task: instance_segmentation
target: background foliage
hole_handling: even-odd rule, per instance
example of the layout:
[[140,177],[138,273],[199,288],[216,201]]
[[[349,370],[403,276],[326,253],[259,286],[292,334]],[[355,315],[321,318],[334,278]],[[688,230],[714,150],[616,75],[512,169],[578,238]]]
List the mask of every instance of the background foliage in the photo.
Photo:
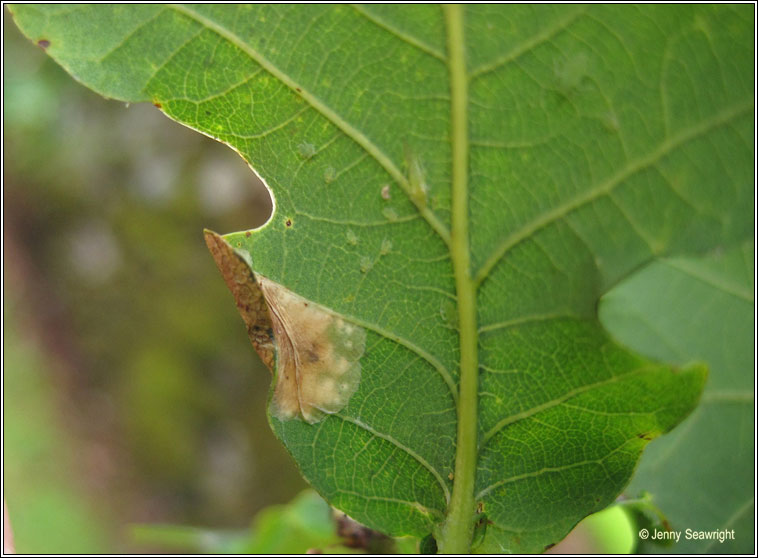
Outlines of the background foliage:
[[255,513],[269,504],[286,502],[305,486],[292,461],[271,434],[263,411],[271,375],[257,360],[201,237],[204,225],[232,230],[266,219],[270,202],[240,158],[222,145],[167,120],[155,107],[110,102],[82,87],[20,33],[4,9],[4,231],[4,436],[6,496],[20,552],[135,550],[125,524],[163,522],[225,528],[246,527]]

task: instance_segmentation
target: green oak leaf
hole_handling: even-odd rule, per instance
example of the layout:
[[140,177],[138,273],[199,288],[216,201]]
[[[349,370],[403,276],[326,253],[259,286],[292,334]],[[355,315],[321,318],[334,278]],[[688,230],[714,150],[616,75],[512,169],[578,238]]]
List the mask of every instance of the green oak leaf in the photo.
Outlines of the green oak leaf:
[[[651,547],[650,552],[703,553],[750,553],[754,546],[754,452],[755,440],[753,423],[754,385],[754,242],[750,241],[723,253],[699,258],[672,258],[656,262],[634,274],[603,297],[599,311],[600,317],[617,339],[651,357],[682,364],[694,358],[707,362],[711,371],[700,405],[675,432],[652,443],[626,492],[632,498],[645,489],[665,515],[672,529],[683,532],[679,542],[667,548]],[[688,528],[694,531],[734,530],[734,539],[687,539],[684,532]],[[703,323],[718,324],[717,328],[703,327]]]
[[753,73],[752,12],[749,6],[260,6],[227,5],[29,6],[12,8],[19,27],[76,78],[103,95],[131,102],[150,101],[175,120],[228,144],[253,166],[271,190],[275,209],[265,227],[224,237],[255,273],[366,333],[359,386],[344,407],[305,421],[284,413],[270,415],[271,426],[298,463],[304,476],[328,501],[366,525],[392,535],[434,536],[441,552],[539,552],[565,535],[581,518],[608,505],[624,489],[646,444],[681,421],[695,406],[706,377],[704,366],[669,367],[638,356],[611,340],[596,318],[597,299],[632,271],[661,255],[699,252],[739,242],[752,234]]

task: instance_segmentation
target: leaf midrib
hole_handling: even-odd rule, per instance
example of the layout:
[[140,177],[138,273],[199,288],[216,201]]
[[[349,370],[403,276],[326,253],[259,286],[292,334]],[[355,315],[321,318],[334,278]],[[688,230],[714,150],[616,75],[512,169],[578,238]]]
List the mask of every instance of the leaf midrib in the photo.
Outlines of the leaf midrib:
[[468,172],[469,168],[468,97],[463,8],[459,5],[443,5],[447,33],[448,65],[450,85],[450,118],[452,167],[451,178],[451,238],[450,247],[458,304],[460,367],[457,412],[457,429],[453,492],[445,521],[437,535],[439,552],[457,554],[470,552],[474,523],[474,495],[477,459],[478,407],[478,368],[477,287],[471,275],[470,253]]

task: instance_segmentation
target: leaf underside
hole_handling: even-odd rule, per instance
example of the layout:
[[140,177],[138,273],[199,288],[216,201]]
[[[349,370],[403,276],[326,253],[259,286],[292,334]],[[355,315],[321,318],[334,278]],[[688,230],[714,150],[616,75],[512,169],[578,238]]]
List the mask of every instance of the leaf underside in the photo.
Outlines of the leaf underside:
[[[275,212],[264,228],[225,236],[231,246],[249,253],[254,271],[366,331],[360,385],[345,407],[316,423],[270,417],[271,425],[310,482],[331,503],[367,525],[393,535],[439,533],[454,488],[459,406],[460,316],[452,247],[455,243],[452,161],[467,159],[468,284],[475,287],[479,388],[477,442],[474,499],[489,525],[475,552],[540,551],[561,538],[583,517],[608,505],[624,488],[647,441],[675,427],[695,406],[706,377],[702,365],[677,369],[653,363],[614,343],[596,320],[597,299],[632,270],[661,255],[709,250],[741,241],[752,234],[753,72],[752,14],[750,6],[465,6],[462,44],[452,44],[439,6],[330,6],[156,5],[100,6],[14,6],[17,25],[76,78],[103,95],[131,102],[150,101],[172,118],[230,145],[249,162],[273,192]],[[450,48],[465,52],[467,142],[455,144],[451,127]]]
[[[755,433],[753,424],[754,396],[754,241],[750,241],[730,250],[705,257],[673,258],[655,262],[630,277],[603,297],[599,310],[600,318],[618,339],[649,356],[683,364],[694,357],[709,363],[710,375],[699,406],[674,433],[655,441],[645,453],[625,494],[635,499],[643,491],[649,492],[673,529],[711,532],[718,529],[733,530],[734,538],[724,540],[685,538],[666,548],[659,545],[638,549],[652,552],[748,554],[753,551],[755,510],[754,493],[755,474],[754,463]],[[706,329],[701,326],[706,321],[720,326]]]

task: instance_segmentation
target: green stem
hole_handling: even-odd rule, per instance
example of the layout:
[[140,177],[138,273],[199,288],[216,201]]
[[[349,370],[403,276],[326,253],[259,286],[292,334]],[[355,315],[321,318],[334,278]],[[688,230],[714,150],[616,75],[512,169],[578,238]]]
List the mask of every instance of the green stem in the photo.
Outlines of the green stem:
[[463,9],[458,5],[444,5],[444,11],[447,28],[451,102],[452,175],[451,250],[459,308],[460,360],[460,382],[458,408],[458,422],[454,485],[447,516],[438,536],[438,548],[441,553],[469,553],[473,533],[475,509],[474,490],[477,454],[478,382],[478,350],[476,306],[476,285],[471,276],[469,241],[468,187],[467,183],[469,151],[467,121],[467,83],[464,46]]

